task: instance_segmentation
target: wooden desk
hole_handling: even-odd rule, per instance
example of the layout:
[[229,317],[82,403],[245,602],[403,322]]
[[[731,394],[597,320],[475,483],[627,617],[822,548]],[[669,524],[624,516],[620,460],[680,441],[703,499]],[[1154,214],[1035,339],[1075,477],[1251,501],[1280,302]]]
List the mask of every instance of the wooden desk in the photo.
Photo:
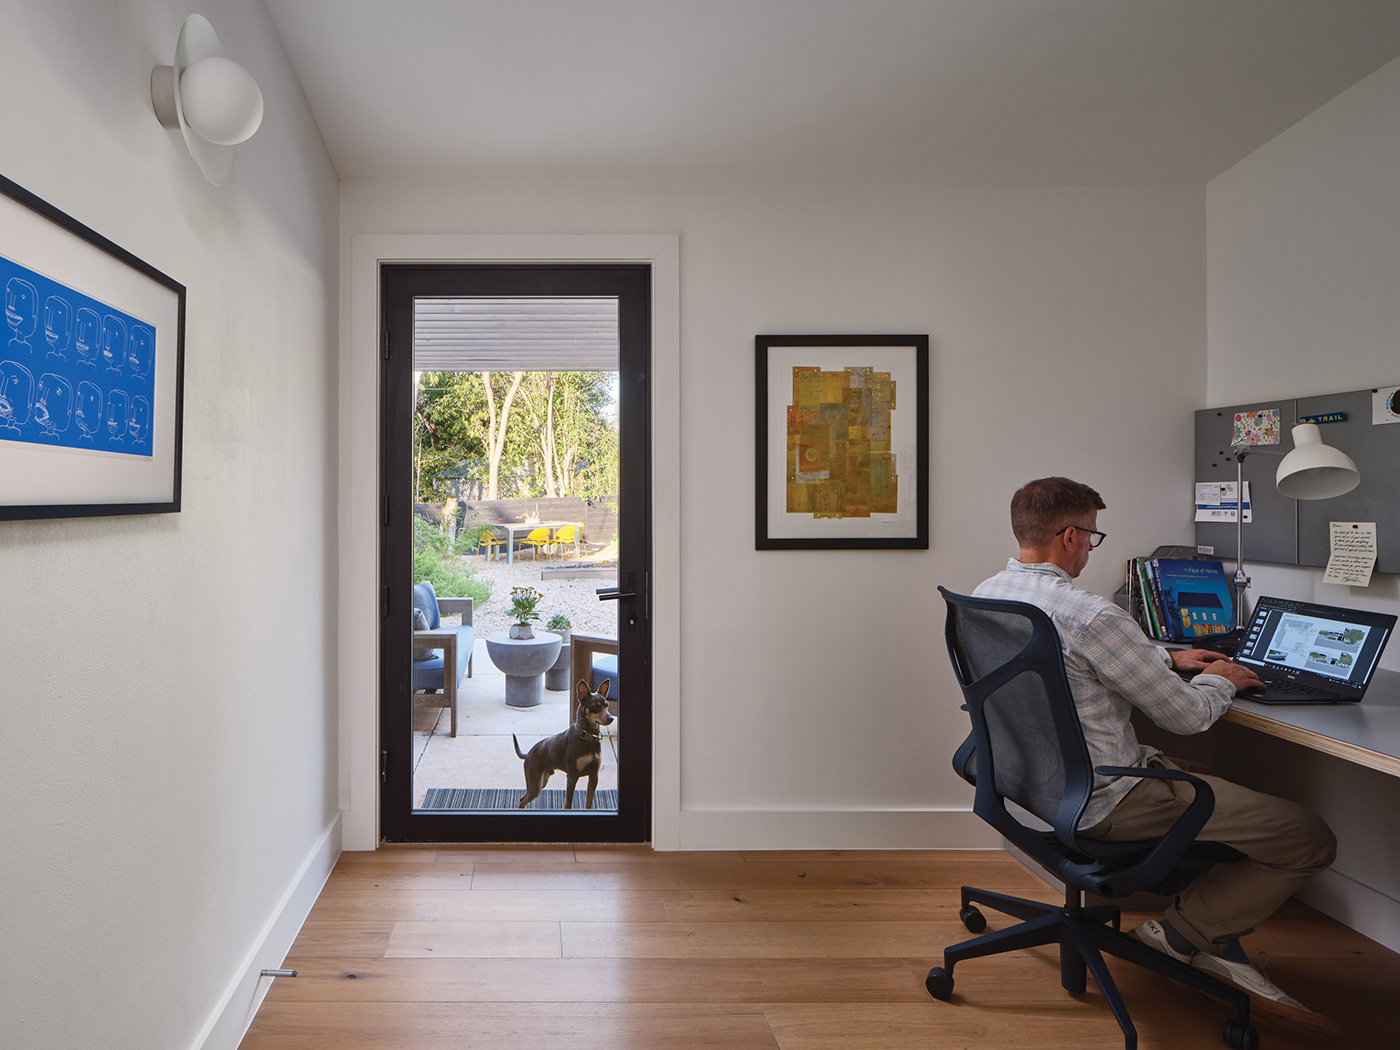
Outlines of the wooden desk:
[[1332,705],[1287,705],[1263,704],[1238,697],[1221,719],[1301,744],[1307,747],[1395,776],[1400,776],[1400,673],[1379,670],[1361,702]]

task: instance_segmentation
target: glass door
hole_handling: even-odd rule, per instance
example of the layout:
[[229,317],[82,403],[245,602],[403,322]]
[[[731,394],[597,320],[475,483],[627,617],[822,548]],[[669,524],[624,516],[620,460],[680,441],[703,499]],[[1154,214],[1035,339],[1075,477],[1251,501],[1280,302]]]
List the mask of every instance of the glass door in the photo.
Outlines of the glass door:
[[646,588],[649,581],[649,266],[391,265],[383,267],[384,364],[381,433],[383,473],[381,686],[382,824],[386,841],[643,841],[648,836],[650,804],[650,641]]

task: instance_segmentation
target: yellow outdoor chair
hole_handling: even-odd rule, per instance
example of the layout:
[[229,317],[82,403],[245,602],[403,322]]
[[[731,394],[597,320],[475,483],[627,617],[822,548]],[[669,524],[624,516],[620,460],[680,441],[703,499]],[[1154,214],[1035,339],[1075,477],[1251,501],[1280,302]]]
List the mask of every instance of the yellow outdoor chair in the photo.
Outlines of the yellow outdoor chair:
[[500,550],[509,543],[508,538],[498,535],[495,529],[488,529],[479,536],[477,551],[482,553],[484,558],[489,556],[493,561],[497,558]]
[[539,552],[542,548],[548,549],[552,541],[550,530],[547,526],[534,529],[521,539],[522,548],[527,545],[533,548],[533,555],[537,560]]
[[573,546],[575,558],[579,553],[579,527],[575,524],[563,525],[555,531],[552,541],[556,552],[561,551],[567,546]]

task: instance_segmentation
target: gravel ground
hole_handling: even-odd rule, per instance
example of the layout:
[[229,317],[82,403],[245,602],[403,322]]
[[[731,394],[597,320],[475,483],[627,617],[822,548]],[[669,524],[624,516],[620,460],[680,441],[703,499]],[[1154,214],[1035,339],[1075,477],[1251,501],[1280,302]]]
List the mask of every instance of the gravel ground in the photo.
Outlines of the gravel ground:
[[537,607],[541,619],[533,624],[540,629],[554,614],[563,614],[571,620],[572,630],[607,635],[616,635],[618,603],[597,601],[596,589],[615,585],[615,577],[592,576],[574,579],[550,578],[542,581],[541,570],[544,565],[560,566],[574,564],[589,566],[608,564],[609,552],[602,553],[579,561],[537,561],[518,557],[510,566],[503,560],[463,559],[464,564],[473,564],[478,577],[492,581],[492,593],[489,601],[473,606],[473,627],[478,638],[507,629],[512,621],[510,592],[512,587],[530,586],[545,593]]

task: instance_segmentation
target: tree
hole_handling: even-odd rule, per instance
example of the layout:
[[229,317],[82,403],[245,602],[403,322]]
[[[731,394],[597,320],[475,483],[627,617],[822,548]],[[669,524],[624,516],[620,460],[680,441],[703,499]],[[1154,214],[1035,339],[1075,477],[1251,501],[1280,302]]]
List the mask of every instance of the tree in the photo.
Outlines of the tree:
[[546,496],[578,495],[579,481],[576,470],[582,454],[594,460],[603,450],[609,428],[603,413],[610,396],[610,372],[541,372],[529,374],[519,393],[519,410],[528,422],[524,437],[539,465],[538,472]]
[[511,373],[511,380],[508,388],[503,393],[503,399],[498,411],[492,383],[492,372],[486,371],[480,373],[485,391],[488,416],[486,446],[488,462],[487,499],[498,499],[499,468],[505,448],[512,402],[520,388],[526,373],[519,371]]
[[[617,432],[608,415],[613,373],[427,372],[420,374],[415,406],[415,491],[420,502],[444,502],[454,494],[453,483],[464,476],[480,483],[485,498],[494,499],[509,495],[546,496],[564,495],[605,496],[617,491]],[[519,491],[505,491],[511,478]]]
[[461,475],[466,464],[485,457],[486,447],[481,435],[485,404],[484,387],[476,374],[461,372],[430,372],[419,375],[416,394],[414,418],[415,438],[415,498],[421,502],[444,502],[453,495],[450,480]]

